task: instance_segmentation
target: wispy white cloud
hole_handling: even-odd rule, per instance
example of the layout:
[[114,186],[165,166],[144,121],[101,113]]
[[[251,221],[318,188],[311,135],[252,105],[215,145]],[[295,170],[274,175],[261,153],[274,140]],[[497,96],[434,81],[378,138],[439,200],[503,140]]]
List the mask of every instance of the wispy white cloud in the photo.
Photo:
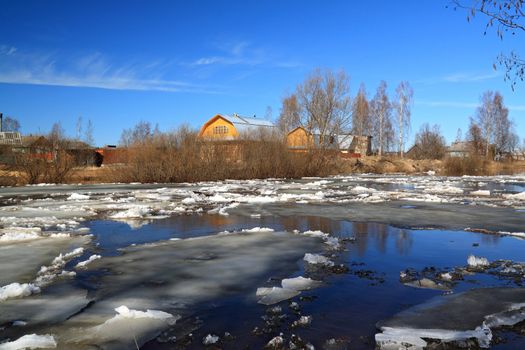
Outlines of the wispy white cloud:
[[457,108],[461,108],[470,109],[475,108],[479,106],[479,103],[466,102],[450,101],[434,101],[416,100],[414,104],[419,105],[433,107]]
[[[473,102],[449,101],[436,101],[420,100],[416,100],[415,103],[417,105],[441,108],[439,107],[448,108],[473,109],[477,108],[481,104]],[[508,105],[507,108],[511,111],[525,111],[525,105]]]
[[500,77],[503,75],[500,73],[495,71],[488,73],[457,73],[448,75],[443,77],[442,80],[446,82],[459,83],[471,82],[484,81]]
[[418,80],[413,82],[426,85],[431,85],[448,83],[451,84],[470,83],[481,82],[498,78],[502,78],[502,73],[497,71],[491,71],[487,72],[461,72],[453,73],[441,76]]
[[183,92],[216,93],[209,87],[183,81],[164,78],[166,72],[157,68],[161,66],[158,62],[150,63],[130,63],[122,65],[110,63],[106,57],[100,53],[94,53],[85,56],[67,60],[55,54],[45,54],[29,52],[21,52],[14,47],[0,46],[0,83],[9,84],[20,84],[41,85],[120,90]]
[[183,63],[184,65],[197,67],[200,66],[223,65],[235,65],[256,66],[263,65],[284,68],[294,68],[302,65],[299,62],[283,60],[264,49],[255,47],[248,42],[244,41],[228,43],[221,43],[216,45],[219,54],[201,57],[188,63]]

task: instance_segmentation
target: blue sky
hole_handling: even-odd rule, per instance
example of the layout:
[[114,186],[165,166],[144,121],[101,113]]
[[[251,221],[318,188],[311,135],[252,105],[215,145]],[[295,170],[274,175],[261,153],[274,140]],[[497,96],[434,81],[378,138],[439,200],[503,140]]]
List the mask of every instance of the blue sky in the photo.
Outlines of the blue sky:
[[68,134],[74,137],[77,118],[92,119],[97,145],[117,143],[123,128],[129,128],[142,119],[157,124],[161,130],[170,130],[184,123],[197,127],[217,113],[264,116],[268,105],[272,108],[274,118],[278,116],[282,97],[289,92],[314,68],[345,69],[351,78],[351,91],[354,96],[363,81],[371,98],[381,80],[386,80],[391,95],[401,80],[409,80],[414,90],[414,104],[412,110],[412,136],[424,122],[439,124],[448,141],[454,141],[458,127],[466,132],[469,116],[474,115],[481,93],[486,90],[500,90],[521,137],[525,139],[525,83],[518,85],[514,93],[503,79],[503,72],[491,68],[498,54],[513,49],[525,55],[525,36],[498,38],[493,30],[484,36],[485,19],[480,16],[468,24],[465,13],[447,8],[448,0],[294,1],[43,1],[1,1],[0,18],[0,112],[20,119],[23,133],[47,132],[55,121],[60,121]]

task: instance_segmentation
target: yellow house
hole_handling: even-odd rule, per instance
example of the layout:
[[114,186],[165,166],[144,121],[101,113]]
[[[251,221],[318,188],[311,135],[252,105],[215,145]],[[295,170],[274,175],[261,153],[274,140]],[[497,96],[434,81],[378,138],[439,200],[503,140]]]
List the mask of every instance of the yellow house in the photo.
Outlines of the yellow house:
[[257,131],[258,130],[265,130],[272,131],[275,129],[275,125],[269,121],[253,117],[242,117],[234,113],[232,116],[217,114],[205,123],[200,130],[198,134],[199,138],[210,140],[225,141],[238,139],[241,135],[248,135]]
[[302,149],[306,149],[311,148],[314,144],[314,139],[312,134],[306,131],[306,129],[302,127],[297,127],[290,131],[287,135],[286,141],[288,148],[297,150]]

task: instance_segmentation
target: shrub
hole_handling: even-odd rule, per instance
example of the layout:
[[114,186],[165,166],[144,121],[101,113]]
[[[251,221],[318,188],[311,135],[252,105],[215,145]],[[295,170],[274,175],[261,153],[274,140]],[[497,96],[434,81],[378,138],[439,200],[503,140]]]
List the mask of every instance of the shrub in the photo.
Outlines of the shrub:
[[244,179],[278,177],[283,178],[294,178],[306,176],[323,176],[336,172],[338,163],[336,153],[322,150],[310,150],[303,152],[289,152],[285,142],[280,135],[268,133],[258,133],[233,141],[217,141],[213,142],[199,140],[195,132],[186,127],[182,127],[173,132],[156,135],[145,142],[131,145],[129,149],[130,162],[116,173],[115,181],[160,182],[184,182],[207,181],[230,179]]

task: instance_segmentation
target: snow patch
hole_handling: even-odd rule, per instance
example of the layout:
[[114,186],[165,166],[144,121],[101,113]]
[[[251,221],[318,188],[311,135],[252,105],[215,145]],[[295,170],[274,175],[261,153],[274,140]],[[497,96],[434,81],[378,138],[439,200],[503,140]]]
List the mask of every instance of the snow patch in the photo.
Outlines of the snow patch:
[[66,199],[69,200],[73,200],[77,201],[86,200],[90,199],[90,196],[88,195],[81,194],[77,193],[73,193]]
[[274,232],[274,229],[270,228],[262,227],[253,227],[255,228],[247,229],[242,229],[241,232],[249,233],[266,232]]
[[142,205],[138,205],[130,208],[126,210],[112,215],[111,218],[117,219],[136,218],[142,218],[148,215],[153,211],[150,207]]
[[9,242],[24,241],[36,239],[41,238],[40,234],[42,229],[38,227],[10,227],[5,229],[0,230],[0,233],[4,233],[0,237],[0,242]]

